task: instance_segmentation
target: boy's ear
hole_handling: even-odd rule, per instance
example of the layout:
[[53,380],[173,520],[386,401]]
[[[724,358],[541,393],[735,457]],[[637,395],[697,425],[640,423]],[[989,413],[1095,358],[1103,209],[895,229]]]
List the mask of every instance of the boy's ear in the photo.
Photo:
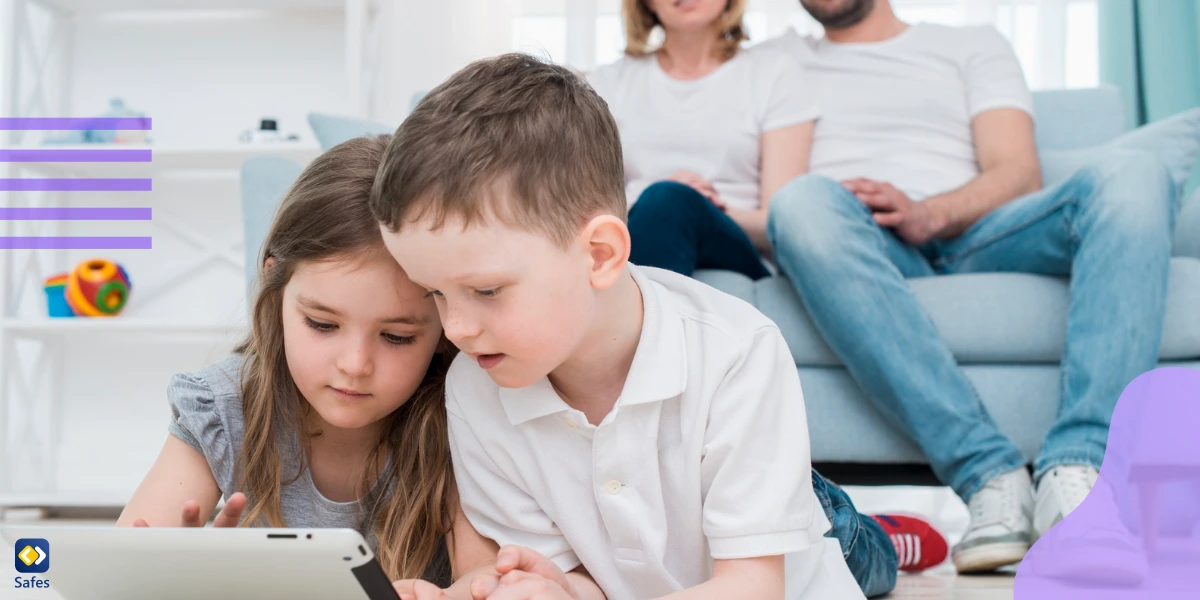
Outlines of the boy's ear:
[[624,272],[629,259],[631,248],[631,238],[626,224],[618,217],[611,215],[601,215],[592,219],[583,229],[581,239],[590,260],[590,277],[593,288],[606,289],[615,284]]

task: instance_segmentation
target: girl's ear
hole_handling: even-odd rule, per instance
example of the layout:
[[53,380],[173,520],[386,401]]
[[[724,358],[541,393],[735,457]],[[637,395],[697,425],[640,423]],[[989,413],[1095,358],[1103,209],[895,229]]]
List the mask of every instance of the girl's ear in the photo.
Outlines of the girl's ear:
[[276,258],[269,256],[264,259],[263,270],[264,274],[268,274],[276,263]]

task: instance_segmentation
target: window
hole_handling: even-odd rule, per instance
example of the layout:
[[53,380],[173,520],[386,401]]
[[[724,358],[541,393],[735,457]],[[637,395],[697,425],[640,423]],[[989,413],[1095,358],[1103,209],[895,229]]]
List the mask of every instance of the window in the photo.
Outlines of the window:
[[[897,14],[908,22],[930,22],[949,25],[992,24],[1012,43],[1032,88],[1091,87],[1099,83],[1097,0],[891,0]],[[500,0],[508,3],[511,16],[512,48],[549,56],[553,60],[585,70],[620,59],[624,47],[624,34],[619,15],[621,0]],[[820,35],[821,27],[803,11],[798,0],[749,0],[745,21],[752,44],[792,28],[807,34]],[[577,39],[588,43],[571,43]]]

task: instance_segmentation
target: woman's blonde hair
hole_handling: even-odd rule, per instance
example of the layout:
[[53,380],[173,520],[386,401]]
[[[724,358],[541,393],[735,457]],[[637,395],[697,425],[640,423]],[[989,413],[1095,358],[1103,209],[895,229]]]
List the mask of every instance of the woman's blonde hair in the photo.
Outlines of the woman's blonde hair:
[[[625,54],[635,57],[643,57],[654,53],[658,48],[649,48],[649,38],[654,29],[661,24],[656,14],[651,11],[644,0],[622,0],[622,15],[626,37]],[[719,53],[722,59],[727,60],[736,55],[742,42],[749,39],[742,19],[746,8],[746,0],[727,0],[726,8],[719,19]]]
[[[378,223],[371,214],[367,201],[390,135],[357,138],[338,145],[314,160],[286,193],[265,241],[260,266],[260,286],[253,306],[251,335],[237,348],[244,357],[241,387],[245,427],[244,441],[237,459],[238,486],[249,498],[243,526],[286,527],[281,511],[281,486],[298,478],[306,468],[310,441],[321,434],[308,426],[306,416],[312,409],[300,393],[290,373],[285,356],[282,313],[283,290],[299,265],[316,261],[361,260],[387,255]],[[451,354],[435,354],[418,389],[404,405],[386,418],[379,442],[367,461],[360,483],[361,530],[376,533],[379,560],[390,580],[420,578],[442,554],[444,538],[452,528],[454,488],[444,400],[444,381]],[[304,450],[296,473],[284,473],[278,443],[293,435]]]

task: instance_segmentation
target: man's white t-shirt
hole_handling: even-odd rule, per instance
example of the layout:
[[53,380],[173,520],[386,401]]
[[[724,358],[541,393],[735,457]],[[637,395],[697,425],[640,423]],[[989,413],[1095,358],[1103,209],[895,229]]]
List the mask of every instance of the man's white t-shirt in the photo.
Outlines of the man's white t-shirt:
[[831,526],[811,486],[810,451],[803,394],[794,361],[777,326],[749,304],[688,277],[662,270],[629,266],[645,304],[643,326],[635,356],[617,404],[597,427],[561,399],[547,378],[521,389],[499,388],[471,357],[459,354],[448,373],[446,394],[450,443],[461,505],[477,531],[501,545],[514,544],[534,549],[567,571],[583,565],[611,600],[645,600],[699,585],[712,577],[712,560],[785,555],[787,600],[863,599],[862,592],[844,561],[838,540],[823,535]]
[[818,88],[822,117],[816,126],[809,172],[839,180],[862,177],[891,183],[916,201],[960,188],[980,174],[972,133],[972,119],[982,112],[999,108],[1015,108],[1033,114],[1032,99],[1019,63],[1009,42],[992,26],[955,27],[923,23],[912,26],[894,38],[879,43],[841,44],[822,38],[801,36],[793,30],[762,44],[792,56]]
[[820,116],[813,88],[791,58],[769,50],[753,47],[742,50],[715,71],[697,80],[681,81],[666,75],[656,57],[626,57],[588,73],[589,84],[605,99],[620,129],[629,206],[650,185],[685,169],[711,180],[719,195],[731,208],[754,209],[760,207],[761,139],[763,132],[811,121]]

